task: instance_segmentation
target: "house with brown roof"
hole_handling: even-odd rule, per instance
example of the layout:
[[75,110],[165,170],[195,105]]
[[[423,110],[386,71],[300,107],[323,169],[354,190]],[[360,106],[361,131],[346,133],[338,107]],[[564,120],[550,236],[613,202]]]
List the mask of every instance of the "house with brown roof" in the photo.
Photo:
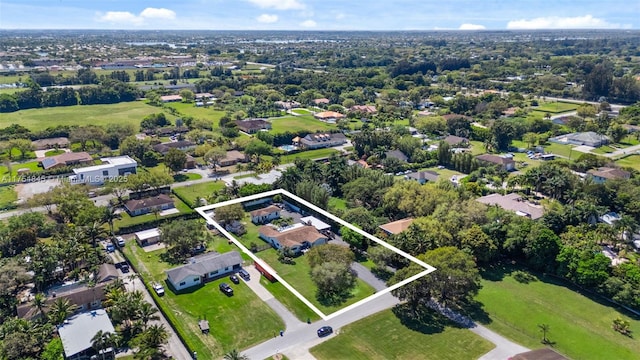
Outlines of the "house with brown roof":
[[53,169],[63,167],[77,165],[84,165],[93,164],[94,161],[90,154],[86,152],[69,152],[54,156],[48,157],[43,158],[40,162],[45,170]]
[[501,113],[506,117],[514,117],[518,110],[520,110],[520,108],[518,107],[510,107],[506,109]]
[[129,200],[124,205],[127,212],[130,216],[137,216],[149,213],[156,211],[161,211],[173,208],[175,207],[173,199],[169,195],[161,194],[156,196],[139,199]]
[[375,106],[371,105],[355,105],[349,108],[350,113],[351,112],[355,112],[369,114],[373,114],[377,113],[377,110]]
[[379,226],[379,228],[383,230],[387,235],[395,235],[400,233],[406,230],[412,224],[415,219],[413,218],[407,218],[387,223]]
[[503,169],[507,171],[511,171],[515,170],[515,162],[513,158],[488,154],[477,155],[476,158],[477,160],[488,165],[496,165]]
[[[104,288],[111,282],[119,277],[118,271],[113,264],[105,264],[100,265],[95,281],[95,286],[89,286],[89,281],[82,281],[69,284],[56,285],[51,287],[44,292],[46,296],[45,302],[48,307],[57,299],[62,298],[67,299],[78,307],[76,312],[80,312],[98,308],[100,308],[103,300],[105,300],[105,292]],[[30,319],[37,314],[37,310],[28,299],[17,306],[17,317]]]
[[326,121],[342,119],[346,117],[346,115],[333,111],[326,111],[322,112],[319,112],[314,114],[315,118],[322,121]]
[[160,97],[161,102],[165,103],[172,102],[179,102],[183,100],[181,96],[179,95],[166,95]]
[[247,119],[243,120],[239,120],[235,121],[235,122],[239,130],[249,134],[253,134],[258,132],[262,130],[271,130],[271,123],[270,123],[264,119]]
[[448,135],[442,140],[451,146],[457,147],[460,146],[468,146],[470,141],[466,138],[452,135]]
[[587,173],[594,183],[602,184],[608,180],[621,179],[630,179],[631,173],[627,171],[618,168],[604,167],[599,167],[601,168],[588,170]]
[[57,138],[40,139],[32,141],[32,144],[35,150],[43,150],[55,148],[64,148],[68,147],[70,143],[68,137],[55,137]]
[[315,226],[299,223],[283,228],[279,228],[269,225],[264,225],[259,228],[259,237],[271,245],[276,249],[287,247],[297,254],[308,248],[319,245],[324,244],[328,241],[328,237],[317,230]]
[[225,158],[221,159],[218,164],[223,167],[226,166],[231,166],[236,164],[240,162],[246,162],[247,158],[246,154],[236,150],[230,150],[232,151],[227,151]]
[[314,99],[313,102],[316,105],[325,105],[330,104],[330,100],[326,98],[317,98],[319,99]]
[[183,151],[190,151],[195,149],[196,144],[190,141],[186,140],[179,140],[181,141],[167,142],[163,143],[153,146],[154,150],[164,155],[171,149],[177,149]]
[[505,195],[497,194],[492,194],[478,198],[476,201],[488,205],[494,205],[515,213],[520,216],[527,217],[533,220],[537,220],[543,216],[545,211],[543,207],[529,202],[525,200],[517,193],[513,193]]
[[270,222],[275,219],[279,218],[281,210],[278,206],[271,205],[270,206],[263,208],[258,209],[250,212],[251,220],[254,224],[265,224]]

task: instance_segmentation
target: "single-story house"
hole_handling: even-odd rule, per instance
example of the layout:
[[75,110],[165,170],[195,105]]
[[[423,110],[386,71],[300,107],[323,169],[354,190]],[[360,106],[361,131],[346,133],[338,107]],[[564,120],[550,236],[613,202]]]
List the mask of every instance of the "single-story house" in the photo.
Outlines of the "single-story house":
[[356,112],[369,114],[373,114],[377,113],[377,108],[373,105],[355,105],[349,108],[350,113],[351,112]]
[[563,144],[580,145],[584,145],[594,147],[599,147],[609,143],[609,139],[606,135],[602,135],[591,131],[588,132],[583,132],[566,134],[551,138],[548,140],[551,142]]
[[466,138],[452,135],[448,135],[441,141],[443,141],[451,146],[457,147],[458,146],[468,146],[469,142],[470,141]]
[[153,134],[160,137],[165,136],[172,136],[178,134],[182,134],[188,132],[190,129],[186,126],[164,126],[166,127],[162,127],[154,129],[145,130],[145,133]]
[[274,105],[282,109],[288,110],[296,108],[298,108],[302,105],[299,102],[295,101],[278,101],[274,102]]
[[154,212],[155,211],[161,211],[169,209],[174,208],[174,201],[169,195],[161,194],[156,196],[139,199],[135,199],[127,201],[124,205],[127,212],[130,216],[136,216]]
[[494,165],[498,165],[502,169],[507,171],[511,171],[515,170],[515,166],[516,162],[513,158],[500,156],[489,154],[484,154],[476,156],[477,160],[486,164]]
[[328,224],[315,217],[311,216],[306,216],[308,217],[302,217],[300,220],[301,223],[307,225],[313,226],[319,231],[326,231],[331,230],[331,225]]
[[235,121],[235,122],[239,130],[249,134],[253,134],[259,131],[264,130],[270,130],[272,126],[269,122],[264,119],[247,119],[243,120],[239,120]]
[[188,154],[187,155],[184,167],[186,169],[193,169],[195,168],[197,163],[195,158],[192,156]]
[[208,100],[214,98],[214,95],[210,93],[206,92],[207,93],[196,93],[195,95],[195,99],[198,100]]
[[181,266],[166,270],[167,280],[173,287],[177,291],[179,291],[193,286],[197,286],[235,271],[241,268],[242,258],[239,252],[234,251],[224,253],[210,252],[188,259],[189,263]]
[[32,141],[32,144],[35,150],[45,150],[55,148],[67,148],[70,144],[68,137],[55,137],[57,138],[40,139]]
[[179,102],[183,100],[181,95],[166,95],[160,97],[161,102],[165,103],[172,102]]
[[394,158],[399,160],[402,162],[407,162],[408,160],[408,156],[405,155],[402,151],[398,150],[391,150],[386,152],[385,153],[385,157],[388,158]]
[[614,225],[614,223],[620,220],[621,216],[614,212],[610,212],[603,215],[598,218],[599,221],[608,225]]
[[527,201],[523,200],[521,196],[515,193],[505,195],[497,194],[492,194],[478,198],[476,201],[488,205],[495,205],[512,212],[516,213],[517,215],[527,217],[533,220],[536,220],[540,218],[544,215],[545,210],[542,206],[531,203]]
[[325,105],[330,104],[330,100],[326,98],[317,98],[319,99],[314,99],[313,102],[316,105]]
[[588,170],[587,173],[593,181],[598,184],[601,184],[608,180],[619,179],[630,179],[631,173],[627,171],[618,168],[604,167],[599,167],[601,168]]
[[287,247],[297,254],[303,250],[318,245],[324,244],[328,241],[328,237],[318,231],[315,227],[298,223],[283,229],[279,229],[273,226],[268,225],[264,225],[259,228],[259,236],[276,249]]
[[345,135],[341,133],[326,133],[322,134],[309,134],[302,138],[297,138],[298,141],[293,143],[294,146],[298,146],[307,149],[315,149],[324,148],[342,145],[346,143],[347,139]]
[[437,182],[439,178],[439,174],[437,172],[429,170],[425,170],[427,171],[423,171],[411,173],[407,175],[405,175],[405,178],[409,180],[413,180],[417,181],[421,184],[425,184],[427,182]]
[[315,113],[314,116],[316,119],[324,121],[341,119],[346,117],[345,115],[338,112],[332,111],[325,111],[323,112]]
[[158,228],[154,228],[135,233],[135,238],[137,243],[142,247],[158,243],[160,240],[160,232]]
[[518,110],[520,110],[520,108],[518,107],[510,107],[506,109],[501,113],[506,117],[514,117]]
[[84,183],[92,185],[99,185],[104,183],[105,181],[137,173],[137,161],[126,155],[124,156],[111,157],[105,158],[101,158],[102,164],[98,165],[75,169],[73,169],[74,174],[68,178],[71,183]]
[[257,209],[250,212],[251,220],[254,224],[265,224],[271,221],[280,217],[281,210],[278,206],[271,205],[264,208]]
[[387,235],[395,235],[400,233],[406,230],[412,224],[415,219],[413,218],[407,218],[387,223],[379,226],[379,228],[383,230]]
[[355,165],[356,165],[366,169],[366,168],[370,168],[370,166],[365,160],[361,159],[357,161],[356,160]]
[[224,158],[219,161],[219,165],[223,167],[226,166],[231,166],[236,164],[240,162],[246,162],[247,158],[246,154],[236,150],[230,150],[232,151],[227,151],[225,158]]
[[113,359],[114,357],[114,348],[108,348],[99,353],[93,348],[93,338],[98,332],[116,334],[115,329],[107,313],[104,309],[98,309],[91,311],[78,314],[70,317],[62,324],[57,327],[57,331],[63,347],[65,359],[90,359],[94,355],[100,355],[99,358]]
[[68,166],[79,165],[93,164],[94,161],[90,154],[86,152],[66,152],[61,154],[49,157],[43,158],[40,162],[43,168],[46,170]]
[[464,119],[469,121],[473,121],[473,118],[465,115],[459,114],[446,114],[442,116],[445,120],[446,121],[448,121],[454,119]]
[[179,140],[181,141],[167,142],[163,143],[153,146],[154,150],[164,155],[171,149],[177,149],[183,151],[190,151],[196,148],[196,144],[190,141],[186,140]]

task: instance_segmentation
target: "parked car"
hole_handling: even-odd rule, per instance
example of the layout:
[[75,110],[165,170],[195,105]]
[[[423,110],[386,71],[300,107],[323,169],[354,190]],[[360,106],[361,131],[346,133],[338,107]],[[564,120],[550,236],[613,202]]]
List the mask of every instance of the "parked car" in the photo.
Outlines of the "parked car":
[[236,284],[239,284],[240,282],[239,278],[235,275],[230,275],[230,281]]
[[243,278],[243,279],[247,281],[250,280],[250,275],[245,269],[241,269],[238,271],[238,275]]
[[151,285],[154,290],[158,296],[163,296],[165,291],[164,292],[164,288],[160,283],[154,282],[152,282]]
[[233,294],[233,290],[228,283],[221,283],[219,286],[220,290],[228,296],[234,295]]
[[115,246],[111,243],[107,243],[105,246],[106,251],[110,253],[115,251]]
[[115,267],[120,269],[123,273],[128,273],[130,270],[129,265],[124,261],[115,264]]
[[116,236],[115,240],[118,247],[124,247],[125,245],[125,239],[121,236]]
[[319,337],[324,337],[329,335],[334,332],[333,331],[332,327],[328,326],[323,326],[317,330],[317,333]]

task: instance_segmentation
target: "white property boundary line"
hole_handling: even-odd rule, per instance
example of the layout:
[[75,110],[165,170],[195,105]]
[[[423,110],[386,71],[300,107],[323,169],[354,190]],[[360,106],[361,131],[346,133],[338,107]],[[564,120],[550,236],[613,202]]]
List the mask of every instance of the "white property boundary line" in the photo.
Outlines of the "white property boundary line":
[[[283,189],[278,189],[240,198],[200,207],[195,209],[205,220],[209,224],[213,225],[219,232],[230,240],[253,260],[261,266],[311,309],[323,319],[327,320],[340,315],[354,308],[399,288],[411,282],[436,270],[434,267],[360,229],[311,203]],[[302,295],[293,287],[281,277],[266,262],[255,255],[215,220],[207,215],[206,212],[217,208],[273,196],[279,194],[294,200],[300,204],[323,215],[339,224],[348,228],[384,247],[400,255],[425,268],[425,270],[355,303],[328,315],[326,315]]]

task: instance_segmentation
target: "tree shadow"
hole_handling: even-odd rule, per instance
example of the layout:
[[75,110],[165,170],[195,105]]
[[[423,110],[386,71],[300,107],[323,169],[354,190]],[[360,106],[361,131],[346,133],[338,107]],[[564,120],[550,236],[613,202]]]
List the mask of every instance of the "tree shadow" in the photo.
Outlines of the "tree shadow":
[[461,308],[461,312],[468,317],[469,317],[475,322],[485,325],[492,323],[492,320],[488,312],[486,312],[484,308],[484,304],[480,302],[475,300],[471,300],[468,304],[466,304]]
[[379,279],[386,282],[395,274],[387,269],[376,267],[375,267],[371,269],[371,272]]
[[341,294],[334,294],[331,296],[322,296],[319,294],[316,295],[316,299],[321,305],[329,307],[338,306],[346,302],[350,298],[354,296],[350,292],[346,292]]
[[428,307],[424,306],[417,306],[415,307],[405,303],[397,305],[391,310],[394,314],[401,322],[405,327],[424,334],[433,334],[440,333],[444,330],[446,326],[460,327],[459,325]]
[[513,271],[517,270],[514,264],[506,264],[502,262],[497,262],[499,263],[492,264],[485,267],[480,270],[480,273],[483,279],[490,281],[502,281],[506,276],[510,275]]
[[183,182],[188,180],[189,179],[187,175],[183,174],[177,174],[173,176],[174,181],[177,182]]

